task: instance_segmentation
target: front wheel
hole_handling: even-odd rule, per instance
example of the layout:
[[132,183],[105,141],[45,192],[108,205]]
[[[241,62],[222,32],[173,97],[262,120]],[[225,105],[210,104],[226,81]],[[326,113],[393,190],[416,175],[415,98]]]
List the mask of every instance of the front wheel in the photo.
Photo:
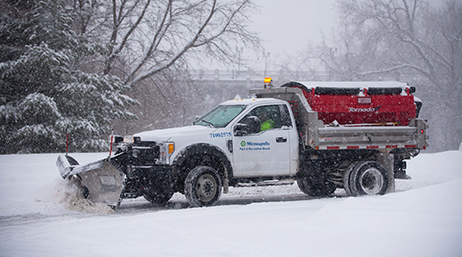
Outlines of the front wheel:
[[212,168],[207,166],[199,166],[191,170],[187,176],[185,182],[185,195],[187,200],[192,207],[210,206],[217,202],[221,194],[221,186],[222,188],[221,180],[219,176],[216,171]]

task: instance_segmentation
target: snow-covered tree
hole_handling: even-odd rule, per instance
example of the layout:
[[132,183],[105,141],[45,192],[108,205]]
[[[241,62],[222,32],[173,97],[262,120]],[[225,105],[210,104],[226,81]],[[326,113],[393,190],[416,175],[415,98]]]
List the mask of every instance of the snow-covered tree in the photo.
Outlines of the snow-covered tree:
[[136,117],[125,109],[137,102],[123,93],[128,89],[117,77],[100,73],[83,72],[83,60],[104,50],[103,46],[90,42],[84,33],[77,34],[73,28],[75,21],[75,12],[66,6],[64,1],[44,0],[42,1],[9,1],[10,12],[0,13],[0,45],[2,52],[0,63],[0,137],[2,141],[0,153],[56,152],[65,150],[66,133],[70,134],[70,151],[94,151],[106,149],[107,141],[104,137],[110,130],[109,125],[115,119],[128,119]]

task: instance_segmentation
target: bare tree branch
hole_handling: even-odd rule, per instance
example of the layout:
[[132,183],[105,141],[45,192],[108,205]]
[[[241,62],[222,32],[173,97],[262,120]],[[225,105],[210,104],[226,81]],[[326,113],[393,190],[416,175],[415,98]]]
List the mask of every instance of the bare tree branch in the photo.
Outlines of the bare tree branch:
[[113,46],[117,44],[117,36],[119,32],[120,27],[122,23],[133,11],[136,6],[141,0],[137,0],[129,10],[124,14],[123,13],[124,7],[126,3],[126,0],[123,0],[121,5],[119,9],[119,13],[117,15],[117,5],[116,0],[113,0],[113,23],[114,29],[110,41],[110,53],[105,62],[105,67],[102,74],[107,74],[110,72],[112,63],[117,56],[124,48],[129,38],[132,34],[138,27],[144,16],[150,4],[151,0],[147,0],[147,1],[141,13],[136,21],[129,29],[125,34],[123,38],[115,50]]
[[253,6],[251,0],[224,1],[206,0],[102,0],[105,8],[96,9],[92,27],[87,30],[95,34],[95,38],[104,41],[105,36],[107,40],[107,53],[103,53],[101,62],[103,63],[102,72],[106,74],[112,74],[117,75],[123,79],[127,85],[132,86],[163,70],[168,69],[180,61],[184,62],[187,58],[186,54],[195,52],[200,57],[210,56],[222,60],[227,60],[233,63],[238,62],[235,53],[237,44],[254,47],[259,47],[259,39],[255,34],[248,31],[246,25],[248,12]]

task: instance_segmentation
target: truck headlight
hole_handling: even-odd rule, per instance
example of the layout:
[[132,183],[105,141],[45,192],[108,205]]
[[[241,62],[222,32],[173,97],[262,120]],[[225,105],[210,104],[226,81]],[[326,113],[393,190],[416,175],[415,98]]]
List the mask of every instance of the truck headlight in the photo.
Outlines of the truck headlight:
[[140,137],[129,136],[126,136],[123,138],[123,142],[126,143],[136,143],[142,140],[141,139]]

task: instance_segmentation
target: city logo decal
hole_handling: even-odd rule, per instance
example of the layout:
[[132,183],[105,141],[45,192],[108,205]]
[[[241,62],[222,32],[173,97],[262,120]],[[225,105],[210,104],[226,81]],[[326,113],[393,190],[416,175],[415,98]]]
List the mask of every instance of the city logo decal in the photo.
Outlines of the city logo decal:
[[240,144],[239,150],[247,151],[248,150],[271,150],[270,146],[270,142],[267,141],[263,142],[242,141],[241,141]]

